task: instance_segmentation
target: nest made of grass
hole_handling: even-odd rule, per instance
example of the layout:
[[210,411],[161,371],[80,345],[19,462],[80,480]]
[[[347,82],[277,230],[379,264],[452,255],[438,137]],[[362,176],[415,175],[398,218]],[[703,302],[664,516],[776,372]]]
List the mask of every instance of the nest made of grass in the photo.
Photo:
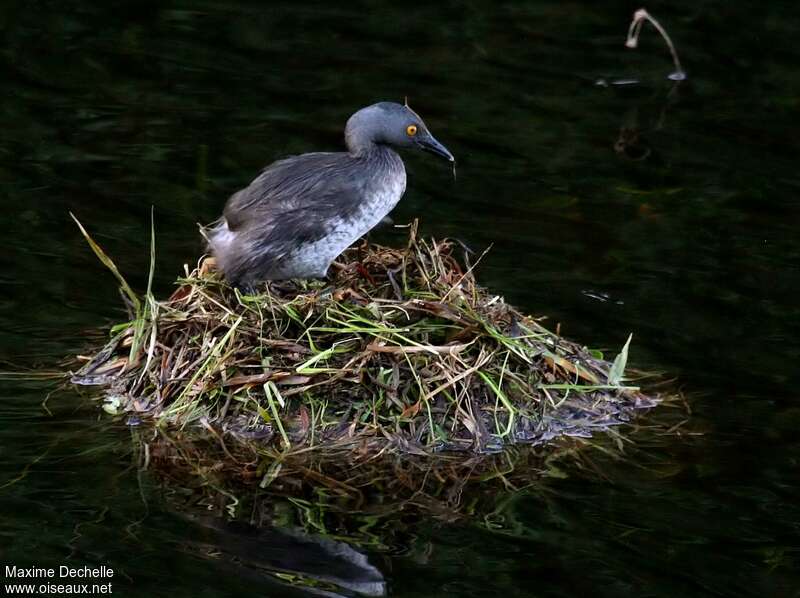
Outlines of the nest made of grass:
[[[208,258],[178,282],[179,287],[167,301],[134,297],[117,270],[135,319],[112,328],[112,339],[71,378],[75,384],[104,386],[104,408],[112,413],[182,428],[199,425],[217,435],[277,446],[284,450],[349,446],[375,452],[388,448],[413,453],[446,451],[491,452],[510,444],[540,444],[562,435],[586,437],[595,431],[628,421],[637,409],[654,406],[657,399],[622,383],[628,345],[612,364],[597,354],[546,329],[538,319],[524,315],[476,283],[468,255],[456,242],[419,239],[412,224],[406,248],[397,249],[367,244],[347,250],[333,267],[330,281],[269,283],[262,286],[257,294],[246,295],[227,285]],[[87,235],[93,248],[108,266],[110,261]]]

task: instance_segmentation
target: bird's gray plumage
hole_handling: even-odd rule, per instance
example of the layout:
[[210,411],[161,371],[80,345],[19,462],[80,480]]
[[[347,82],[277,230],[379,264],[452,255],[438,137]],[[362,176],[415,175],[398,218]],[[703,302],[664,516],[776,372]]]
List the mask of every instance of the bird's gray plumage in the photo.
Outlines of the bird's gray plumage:
[[402,159],[391,147],[413,146],[415,140],[405,132],[410,123],[418,127],[418,134],[440,154],[453,158],[430,134],[418,115],[405,106],[384,102],[362,109],[349,119],[345,134],[348,152],[303,154],[280,160],[268,166],[250,185],[231,196],[224,209],[223,216],[209,231],[209,245],[220,267],[230,282],[240,286],[250,286],[264,280],[324,277],[331,262],[346,248],[376,225],[393,209],[405,191],[406,175]]

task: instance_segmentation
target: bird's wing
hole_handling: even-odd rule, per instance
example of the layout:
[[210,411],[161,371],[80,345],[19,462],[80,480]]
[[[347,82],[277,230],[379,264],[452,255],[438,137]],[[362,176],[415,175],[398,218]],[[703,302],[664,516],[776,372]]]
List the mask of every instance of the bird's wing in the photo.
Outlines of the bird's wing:
[[362,198],[363,179],[353,175],[357,171],[355,159],[346,153],[316,153],[298,156],[276,162],[268,167],[246,188],[233,195],[225,207],[224,216],[229,229],[252,246],[268,247],[270,251],[263,253],[261,259],[279,260],[300,245],[316,241],[328,234],[332,218],[348,218],[359,208]]
[[338,196],[343,204],[348,204],[347,198],[355,196],[356,189],[352,179],[346,176],[347,168],[353,159],[346,153],[310,153],[277,161],[267,166],[249,186],[233,194],[226,204],[223,214],[230,230],[236,231],[254,226],[261,227],[280,223],[280,219],[286,217],[290,218],[292,213],[312,208],[317,212],[324,211],[328,204]]

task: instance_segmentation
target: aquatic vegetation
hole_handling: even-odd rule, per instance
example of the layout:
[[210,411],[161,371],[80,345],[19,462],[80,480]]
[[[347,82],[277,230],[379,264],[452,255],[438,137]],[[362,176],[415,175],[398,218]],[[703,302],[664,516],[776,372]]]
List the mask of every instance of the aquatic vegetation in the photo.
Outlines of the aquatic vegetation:
[[93,249],[118,277],[130,308],[131,320],[111,328],[112,339],[71,376],[74,384],[103,386],[103,407],[107,412],[156,423],[164,429],[204,429],[217,437],[268,446],[284,453],[339,449],[376,454],[385,450],[413,454],[494,452],[515,444],[541,444],[561,436],[584,437],[630,420],[638,409],[652,407],[658,400],[625,381],[629,340],[614,362],[545,328],[540,318],[526,316],[476,283],[468,252],[459,262],[460,245],[449,240],[421,240],[412,224],[406,247],[398,249],[366,244],[348,249],[335,265],[329,281],[270,283],[249,296],[228,285],[215,270],[210,258],[178,280],[178,288],[167,300],[155,300],[150,289],[142,299],[135,296],[109,259],[84,231]]

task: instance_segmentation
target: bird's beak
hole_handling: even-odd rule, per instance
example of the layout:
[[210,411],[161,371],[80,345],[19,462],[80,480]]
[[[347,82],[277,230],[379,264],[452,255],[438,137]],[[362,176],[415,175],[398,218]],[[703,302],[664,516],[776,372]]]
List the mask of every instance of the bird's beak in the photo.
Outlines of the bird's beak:
[[451,162],[455,161],[454,157],[447,148],[435,139],[430,133],[427,133],[417,141],[422,150],[424,150],[440,156]]

